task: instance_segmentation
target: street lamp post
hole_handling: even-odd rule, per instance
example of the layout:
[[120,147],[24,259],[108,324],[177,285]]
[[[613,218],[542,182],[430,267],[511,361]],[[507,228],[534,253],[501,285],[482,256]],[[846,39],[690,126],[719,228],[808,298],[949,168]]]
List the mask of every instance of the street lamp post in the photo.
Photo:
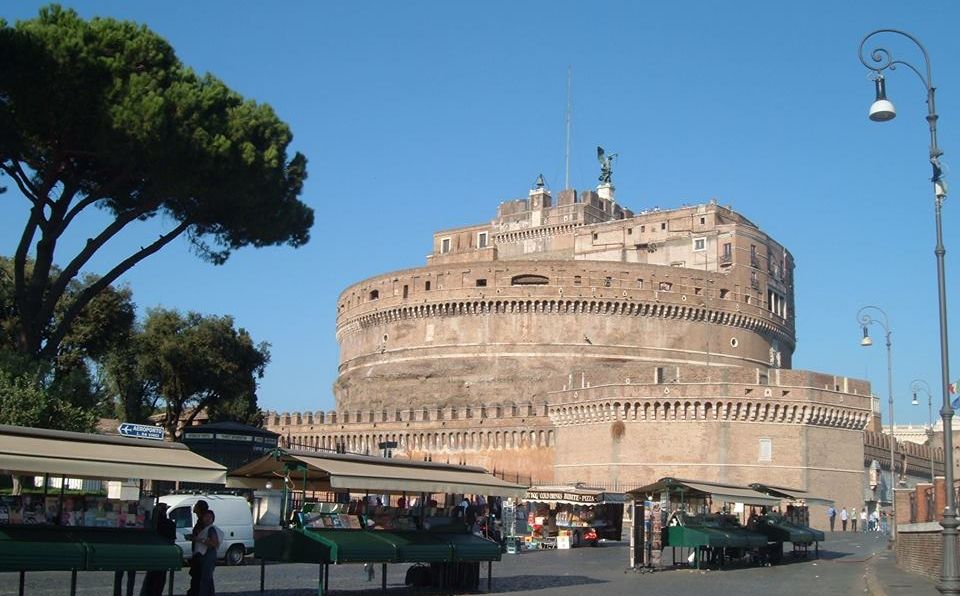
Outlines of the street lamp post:
[[934,434],[933,430],[932,413],[932,394],[929,385],[926,381],[920,379],[916,379],[911,382],[911,389],[913,396],[912,405],[920,405],[917,396],[918,391],[926,393],[928,400],[928,423],[929,427],[928,431],[928,446],[930,457],[930,464],[931,484],[935,481],[934,461],[933,446],[933,438]]
[[[952,424],[953,412],[949,398],[949,364],[945,270],[945,250],[942,238],[941,209],[947,194],[946,186],[942,178],[942,167],[939,158],[944,154],[937,145],[935,94],[929,55],[926,49],[914,36],[896,29],[880,29],[869,34],[861,41],[859,52],[860,61],[876,74],[877,98],[870,110],[870,119],[877,121],[891,120],[895,115],[893,104],[886,99],[883,71],[894,70],[897,65],[903,65],[916,73],[925,88],[928,113],[926,117],[930,133],[929,160],[931,164],[934,196],[936,235],[935,253],[937,270],[939,313],[942,406],[940,411],[943,425],[944,439],[945,478],[947,501],[941,523],[943,530],[943,560],[941,582],[937,587],[940,592],[946,594],[960,594],[960,580],[957,562],[957,529],[960,524],[957,517],[953,475],[953,441]],[[870,38],[881,33],[888,33],[907,38],[919,48],[923,56],[925,68],[925,75],[913,65],[894,58],[888,50],[878,47],[869,53],[870,60],[864,55],[864,47]]]
[[[892,509],[890,532],[891,539],[896,539],[896,505],[893,490],[897,483],[896,476],[896,443],[894,435],[894,405],[892,375],[892,353],[891,332],[887,315],[884,310],[876,306],[869,305],[861,308],[857,314],[857,319],[862,328],[863,335],[861,346],[867,347],[872,346],[873,342],[869,335],[868,326],[876,324],[883,328],[885,334],[887,359],[888,395],[890,439],[890,497]],[[882,316],[882,320],[873,317],[870,311],[875,311]]]

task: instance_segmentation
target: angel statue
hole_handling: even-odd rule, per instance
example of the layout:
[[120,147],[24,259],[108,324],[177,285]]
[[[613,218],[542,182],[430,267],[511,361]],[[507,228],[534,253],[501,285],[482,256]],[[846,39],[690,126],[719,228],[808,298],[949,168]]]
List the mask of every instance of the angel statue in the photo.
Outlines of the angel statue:
[[618,154],[613,154],[607,155],[602,147],[598,145],[597,150],[597,158],[601,165],[601,172],[598,180],[602,184],[612,184],[612,163],[615,158],[618,157]]

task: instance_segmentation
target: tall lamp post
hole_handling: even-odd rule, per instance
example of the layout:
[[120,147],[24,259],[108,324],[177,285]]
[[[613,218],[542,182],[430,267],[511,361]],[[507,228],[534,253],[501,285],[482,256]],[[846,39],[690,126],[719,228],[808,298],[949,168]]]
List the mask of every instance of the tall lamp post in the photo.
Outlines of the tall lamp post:
[[[885,334],[887,359],[888,395],[890,437],[890,497],[892,509],[890,532],[891,539],[896,539],[896,505],[893,490],[897,483],[896,476],[896,443],[894,435],[894,401],[892,387],[892,353],[891,332],[887,315],[884,310],[875,306],[870,305],[860,308],[857,314],[857,319],[862,328],[863,335],[860,346],[868,347],[872,346],[873,342],[869,334],[868,327],[875,324],[883,328]],[[878,319],[871,315],[872,311],[880,314],[883,319]]]
[[929,426],[928,433],[928,447],[930,455],[930,465],[931,483],[935,482],[933,443],[933,438],[934,434],[933,430],[932,413],[932,394],[929,385],[926,381],[920,379],[916,379],[911,382],[911,389],[913,396],[912,405],[920,405],[917,396],[917,392],[925,392],[928,398],[928,422]]
[[[897,29],[880,29],[869,34],[862,40],[859,49],[859,60],[875,74],[877,97],[869,112],[870,120],[883,121],[892,119],[895,115],[893,104],[886,99],[883,71],[894,70],[897,65],[903,65],[915,73],[925,88],[928,113],[926,117],[930,132],[929,160],[931,164],[935,212],[936,238],[935,252],[937,271],[939,314],[942,406],[940,411],[943,425],[944,438],[945,478],[947,501],[941,524],[943,528],[943,562],[941,580],[937,590],[945,594],[960,594],[960,580],[957,562],[957,529],[960,524],[957,517],[953,475],[953,447],[952,424],[953,412],[949,399],[949,384],[947,314],[945,271],[945,250],[942,238],[941,208],[947,194],[946,186],[942,178],[942,167],[939,159],[943,154],[937,143],[936,123],[938,118],[935,107],[935,88],[932,77],[929,55],[926,49],[914,36]],[[888,32],[906,38],[915,44],[921,51],[924,59],[925,75],[913,65],[894,58],[888,50],[878,47],[869,52],[869,62],[863,48],[871,37]]]

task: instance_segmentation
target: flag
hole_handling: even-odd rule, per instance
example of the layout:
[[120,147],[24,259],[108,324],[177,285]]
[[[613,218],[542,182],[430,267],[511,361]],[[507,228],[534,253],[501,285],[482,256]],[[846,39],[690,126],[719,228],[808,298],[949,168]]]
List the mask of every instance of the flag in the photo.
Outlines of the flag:
[[955,410],[960,409],[960,396],[957,396],[951,403],[952,408]]

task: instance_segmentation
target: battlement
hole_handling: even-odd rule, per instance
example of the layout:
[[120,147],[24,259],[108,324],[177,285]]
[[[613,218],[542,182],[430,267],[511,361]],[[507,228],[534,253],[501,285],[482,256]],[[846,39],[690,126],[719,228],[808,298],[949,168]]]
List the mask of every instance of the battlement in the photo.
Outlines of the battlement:
[[473,419],[523,419],[547,416],[547,404],[505,402],[498,404],[484,404],[449,406],[428,406],[413,408],[394,408],[375,410],[297,412],[284,412],[264,411],[265,426],[270,427],[285,427],[293,429],[301,427],[322,427],[337,428],[343,425],[358,424],[466,421]]

